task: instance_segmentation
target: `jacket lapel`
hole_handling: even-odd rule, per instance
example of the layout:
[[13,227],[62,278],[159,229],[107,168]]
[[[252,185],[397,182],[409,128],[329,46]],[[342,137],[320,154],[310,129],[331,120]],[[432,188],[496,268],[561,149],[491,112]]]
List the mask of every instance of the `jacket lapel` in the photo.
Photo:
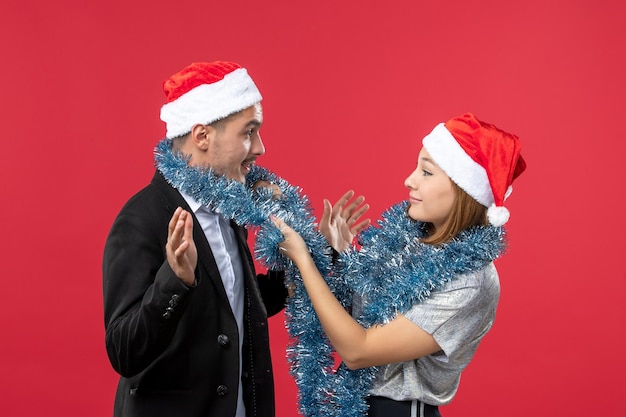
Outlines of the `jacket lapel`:
[[228,298],[214,257],[203,230],[197,218],[179,192],[169,184],[158,170],[157,170],[153,179],[152,183],[160,189],[165,197],[168,209],[172,215],[178,206],[182,207],[193,215],[193,235],[198,254],[198,264],[197,269],[201,271],[198,278],[198,285],[204,285],[203,280],[206,279],[211,282],[213,286],[221,298],[229,305]]

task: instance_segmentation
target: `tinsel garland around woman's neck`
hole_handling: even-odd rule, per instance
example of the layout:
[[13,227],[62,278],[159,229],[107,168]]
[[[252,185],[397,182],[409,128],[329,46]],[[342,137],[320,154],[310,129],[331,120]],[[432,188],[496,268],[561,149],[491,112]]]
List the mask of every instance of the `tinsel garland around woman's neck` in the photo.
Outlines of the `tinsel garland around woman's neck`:
[[[377,227],[369,227],[360,235],[361,251],[352,250],[341,255],[336,265],[330,265],[329,247],[318,231],[308,199],[295,187],[263,168],[254,165],[244,184],[215,175],[212,171],[188,166],[188,158],[172,152],[170,140],[164,139],[156,146],[155,159],[157,168],[171,185],[240,225],[258,227],[255,251],[255,258],[270,269],[285,270],[286,278],[294,292],[285,309],[286,327],[291,338],[287,351],[287,358],[299,392],[299,409],[303,416],[364,416],[367,411],[366,397],[376,371],[375,367],[354,371],[343,368],[336,373],[334,352],[316,315],[297,269],[277,248],[283,237],[269,219],[270,213],[282,218],[303,237],[320,272],[341,304],[349,307],[354,292],[364,297],[363,313],[356,319],[365,327],[385,323],[424,299],[458,275],[481,269],[501,255],[505,248],[505,230],[500,227],[475,227],[464,231],[449,243],[436,246],[420,243],[425,233],[424,223],[414,221],[406,216],[407,202],[397,204],[384,213]],[[266,181],[279,187],[282,193],[280,198],[274,198],[271,189],[254,190],[257,181]]]

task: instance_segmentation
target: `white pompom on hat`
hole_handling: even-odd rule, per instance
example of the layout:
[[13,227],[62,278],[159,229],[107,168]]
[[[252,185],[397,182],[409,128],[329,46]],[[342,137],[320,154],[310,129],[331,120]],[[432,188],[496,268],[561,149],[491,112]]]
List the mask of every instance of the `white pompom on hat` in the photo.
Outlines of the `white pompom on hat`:
[[423,145],[438,166],[462,189],[481,204],[488,208],[488,219],[493,226],[502,226],[509,220],[509,211],[502,205],[512,190],[512,182],[526,169],[526,163],[520,154],[521,144],[517,136],[503,131],[495,126],[478,120],[473,114],[467,113],[438,125],[422,141]]
[[168,101],[162,106],[160,114],[161,120],[166,123],[168,138],[175,138],[189,133],[194,124],[209,124],[245,109],[261,101],[262,97],[258,89],[245,68],[236,63],[223,61],[205,62],[193,63],[172,76],[162,84]]

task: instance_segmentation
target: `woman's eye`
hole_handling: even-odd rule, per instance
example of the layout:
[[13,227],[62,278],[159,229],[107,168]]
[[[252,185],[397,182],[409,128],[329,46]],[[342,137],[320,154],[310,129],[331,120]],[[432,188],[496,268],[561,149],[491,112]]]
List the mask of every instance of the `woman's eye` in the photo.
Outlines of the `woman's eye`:
[[431,176],[432,174],[431,172],[424,170],[422,170],[424,176]]

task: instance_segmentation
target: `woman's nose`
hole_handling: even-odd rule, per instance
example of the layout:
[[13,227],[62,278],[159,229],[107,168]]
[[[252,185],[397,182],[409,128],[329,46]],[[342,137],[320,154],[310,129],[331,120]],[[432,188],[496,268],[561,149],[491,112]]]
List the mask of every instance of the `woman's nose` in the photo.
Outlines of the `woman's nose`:
[[404,183],[405,187],[411,189],[415,189],[417,185],[415,175],[416,177],[416,171],[414,171],[405,179]]

